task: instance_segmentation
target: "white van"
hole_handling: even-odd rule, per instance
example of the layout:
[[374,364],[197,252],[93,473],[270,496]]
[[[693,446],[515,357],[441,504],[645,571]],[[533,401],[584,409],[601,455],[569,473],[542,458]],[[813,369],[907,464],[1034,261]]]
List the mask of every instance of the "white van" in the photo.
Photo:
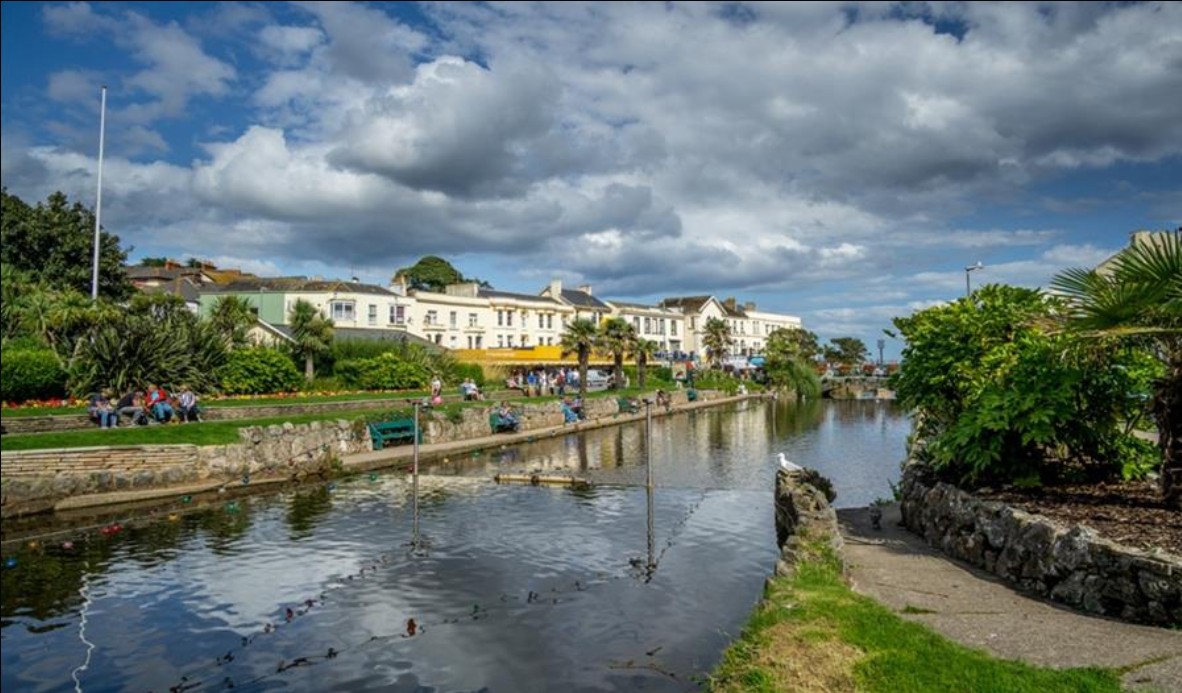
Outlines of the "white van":
[[587,373],[587,380],[586,387],[587,391],[591,391],[607,389],[612,383],[612,377],[610,373],[606,371],[598,369],[589,369]]

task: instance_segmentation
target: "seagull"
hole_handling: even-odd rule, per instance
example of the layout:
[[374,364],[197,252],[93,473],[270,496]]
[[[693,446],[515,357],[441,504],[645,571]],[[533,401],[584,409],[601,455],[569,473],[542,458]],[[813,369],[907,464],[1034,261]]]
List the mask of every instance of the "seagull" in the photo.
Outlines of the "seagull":
[[782,469],[789,472],[798,472],[803,471],[803,468],[788,460],[783,452],[779,452],[778,455],[779,464]]

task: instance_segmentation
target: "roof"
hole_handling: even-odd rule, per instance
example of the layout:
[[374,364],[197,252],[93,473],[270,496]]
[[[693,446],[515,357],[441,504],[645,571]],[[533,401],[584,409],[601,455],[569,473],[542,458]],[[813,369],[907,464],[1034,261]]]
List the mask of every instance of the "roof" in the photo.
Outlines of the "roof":
[[659,306],[667,308],[678,308],[686,312],[690,312],[697,313],[701,311],[705,304],[711,300],[712,296],[708,295],[704,296],[672,297],[661,300]]
[[240,278],[215,288],[205,288],[204,293],[235,293],[269,291],[274,292],[331,292],[373,294],[388,296],[396,295],[387,288],[369,284],[336,280],[310,280],[304,277],[276,277],[274,278]]
[[745,319],[747,318],[746,312],[741,308],[736,306],[732,307],[732,305],[726,302],[720,302],[725,317]]
[[494,289],[480,288],[477,294],[479,298],[504,298],[529,301],[534,302],[541,302],[558,303],[551,297],[534,294],[525,294],[495,290]]
[[[445,349],[431,341],[407,332],[384,329],[340,327],[334,327],[334,339],[364,340],[371,341],[385,341],[393,343],[402,342],[410,344],[417,344],[438,351]],[[290,339],[292,333],[290,325],[272,325],[273,329]]]
[[132,281],[163,280],[173,280],[183,276],[200,276],[204,271],[200,268],[191,268],[187,267],[175,268],[134,266],[130,266],[126,268],[128,278]]
[[563,289],[561,292],[561,300],[566,303],[574,306],[608,311],[610,308],[607,304],[590,294],[576,289]]
[[140,287],[141,291],[147,294],[171,294],[178,295],[189,303],[198,303],[200,298],[200,285],[193,281],[189,276],[180,277],[156,285]]

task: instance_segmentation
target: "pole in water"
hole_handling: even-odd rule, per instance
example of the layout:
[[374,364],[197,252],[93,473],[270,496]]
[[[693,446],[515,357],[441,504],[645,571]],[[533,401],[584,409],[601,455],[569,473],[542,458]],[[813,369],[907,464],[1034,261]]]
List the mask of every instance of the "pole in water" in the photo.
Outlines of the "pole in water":
[[419,436],[419,425],[420,403],[414,402],[414,421],[412,483],[413,517],[413,529],[412,546],[416,551],[419,547]]
[[91,296],[92,301],[96,301],[98,296],[101,237],[100,231],[101,227],[102,179],[105,132],[105,108],[107,88],[104,84],[101,88],[100,134],[97,175],[97,187],[93,249],[92,285]]
[[645,439],[647,479],[646,488],[647,523],[647,557],[646,580],[651,580],[655,568],[654,543],[654,491],[652,457],[652,418],[651,401],[645,398],[646,414],[646,428]]

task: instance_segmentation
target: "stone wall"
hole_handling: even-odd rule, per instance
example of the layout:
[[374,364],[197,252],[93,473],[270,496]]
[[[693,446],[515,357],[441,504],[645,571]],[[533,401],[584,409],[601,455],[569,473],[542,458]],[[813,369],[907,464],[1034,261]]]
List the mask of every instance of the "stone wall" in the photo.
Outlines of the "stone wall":
[[804,473],[777,470],[775,488],[775,521],[778,545],[782,554],[775,567],[775,575],[786,576],[792,574],[807,541],[819,539],[829,544],[834,550],[835,555],[841,557],[843,544],[835,512],[823,492],[808,482]]
[[1087,612],[1119,618],[1126,621],[1173,627],[1182,626],[1182,557],[1162,552],[1150,553],[1118,545],[1101,538],[1085,526],[1063,527],[1045,518],[1017,510],[999,502],[982,500],[953,486],[935,480],[929,468],[913,461],[905,467],[901,484],[903,523],[907,528],[947,554],[993,573],[1018,587]]
[[326,472],[342,457],[371,449],[371,439],[363,423],[344,421],[328,421],[294,425],[290,423],[263,427],[243,427],[239,432],[242,443],[216,446],[175,445],[146,445],[5,452],[3,456],[3,477],[0,486],[0,506],[4,515],[46,508],[67,497],[93,494],[154,488],[201,482],[232,481],[240,483],[251,478],[295,478]]

